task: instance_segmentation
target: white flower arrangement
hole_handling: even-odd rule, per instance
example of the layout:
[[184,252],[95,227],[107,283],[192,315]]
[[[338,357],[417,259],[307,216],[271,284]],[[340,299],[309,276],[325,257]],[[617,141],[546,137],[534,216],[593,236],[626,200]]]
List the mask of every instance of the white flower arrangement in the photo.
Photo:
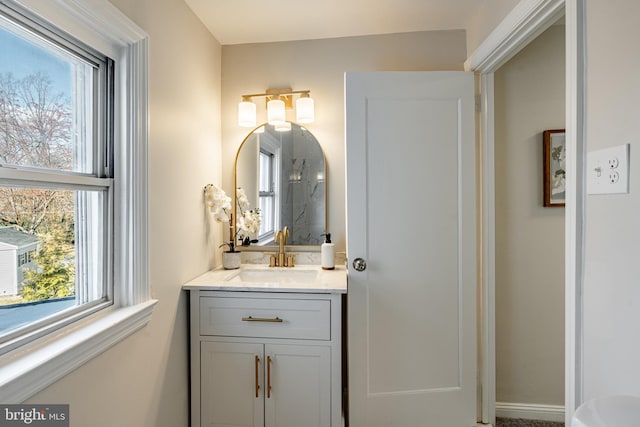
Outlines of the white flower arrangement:
[[214,218],[217,222],[230,222],[230,232],[233,236],[228,243],[222,244],[229,246],[230,252],[235,252],[236,240],[241,240],[241,244],[251,244],[250,236],[255,235],[259,232],[261,224],[260,210],[258,208],[250,209],[250,203],[243,189],[239,187],[236,191],[236,199],[240,214],[236,221],[235,234],[234,231],[233,216],[231,212],[231,198],[220,188],[212,184],[207,184],[204,188],[204,194],[205,202],[211,211]]
[[217,222],[226,222],[230,221],[230,216],[228,211],[231,209],[231,200],[222,189],[212,184],[207,184],[204,188],[205,201]]
[[247,196],[246,195],[245,191],[240,187],[239,186],[236,190],[236,194],[237,202],[238,206],[242,212],[247,211],[250,207],[250,203]]
[[[238,218],[236,226],[238,232],[242,231],[244,234],[240,236],[244,240],[251,235],[256,235],[259,233],[261,222],[260,210],[258,208],[254,209],[250,209],[250,204],[245,192],[240,186],[236,190],[236,197],[241,216]],[[246,242],[247,244],[251,242]]]

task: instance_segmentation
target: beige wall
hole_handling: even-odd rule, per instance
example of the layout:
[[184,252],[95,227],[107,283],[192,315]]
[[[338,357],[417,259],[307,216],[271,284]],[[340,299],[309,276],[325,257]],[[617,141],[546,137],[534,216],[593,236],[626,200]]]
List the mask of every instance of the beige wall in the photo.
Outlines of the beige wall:
[[209,232],[202,201],[202,187],[209,182],[220,183],[220,75],[221,47],[181,0],[112,0],[112,2],[149,34],[149,97],[150,115],[149,168],[150,276],[152,296],[159,300],[149,325],[32,398],[30,402],[51,403],[69,403],[71,407],[71,426],[112,427],[175,427],[188,426],[188,332],[186,299],[180,285],[213,266],[212,248],[216,248],[221,241],[221,230],[218,225]]
[[543,193],[542,130],[564,128],[565,94],[564,26],[553,26],[495,73],[496,137],[495,145],[496,181],[496,376],[497,402],[564,405],[564,208],[543,208],[542,203]]
[[640,103],[640,57],[636,54],[640,31],[637,18],[640,14],[640,3],[632,0],[586,1],[587,32],[586,115],[586,142],[588,151],[630,143],[630,195],[594,195],[586,197],[586,251],[584,289],[584,399],[610,394],[630,394],[640,396],[640,341],[638,332],[640,328],[640,204]]
[[520,1],[521,0],[487,0],[482,2],[472,19],[467,30],[467,40],[468,56],[472,54],[487,37],[492,32]]
[[[461,70],[466,56],[465,31],[437,31],[305,41],[223,46],[222,90],[223,180],[225,190],[230,191],[233,187],[233,161],[238,147],[250,130],[237,126],[237,106],[242,94],[263,93],[267,88],[290,87],[295,90],[310,89],[315,102],[316,112],[316,121],[306,127],[315,135],[324,150],[327,161],[329,182],[328,187],[329,229],[339,252],[345,250],[345,234],[344,189],[345,185],[344,142],[344,72],[349,71],[376,70]],[[267,120],[262,99],[257,98],[259,122]],[[296,120],[293,115],[288,120]]]

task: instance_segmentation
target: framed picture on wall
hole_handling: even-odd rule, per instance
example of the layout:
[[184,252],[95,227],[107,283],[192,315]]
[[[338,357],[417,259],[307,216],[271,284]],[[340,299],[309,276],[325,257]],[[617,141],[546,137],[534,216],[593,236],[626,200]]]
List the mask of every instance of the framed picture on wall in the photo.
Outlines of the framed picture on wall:
[[554,130],[545,130],[543,133],[543,140],[544,188],[544,200],[543,205],[546,207],[565,207],[565,201],[566,154],[565,133],[565,129],[556,129]]

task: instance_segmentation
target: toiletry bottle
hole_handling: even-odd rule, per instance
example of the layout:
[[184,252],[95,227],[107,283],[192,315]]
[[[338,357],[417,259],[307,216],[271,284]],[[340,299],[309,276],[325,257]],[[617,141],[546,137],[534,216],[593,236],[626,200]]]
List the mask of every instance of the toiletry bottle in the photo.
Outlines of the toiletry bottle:
[[327,233],[322,235],[326,237],[324,244],[321,245],[321,265],[322,269],[327,270],[333,270],[335,267],[335,245],[331,241],[331,233]]

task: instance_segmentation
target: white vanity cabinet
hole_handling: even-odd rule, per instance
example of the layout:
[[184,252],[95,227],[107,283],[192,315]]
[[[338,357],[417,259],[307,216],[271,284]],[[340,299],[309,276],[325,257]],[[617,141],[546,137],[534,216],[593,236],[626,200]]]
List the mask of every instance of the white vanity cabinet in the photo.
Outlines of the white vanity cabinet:
[[190,288],[191,362],[191,415],[193,427],[225,427],[236,426],[259,427],[340,427],[341,420],[341,295],[336,293],[242,292],[216,291]]

